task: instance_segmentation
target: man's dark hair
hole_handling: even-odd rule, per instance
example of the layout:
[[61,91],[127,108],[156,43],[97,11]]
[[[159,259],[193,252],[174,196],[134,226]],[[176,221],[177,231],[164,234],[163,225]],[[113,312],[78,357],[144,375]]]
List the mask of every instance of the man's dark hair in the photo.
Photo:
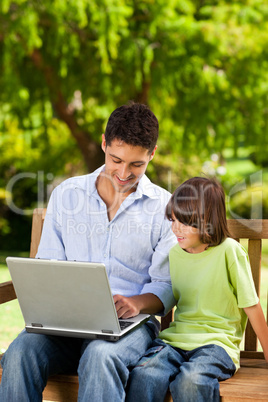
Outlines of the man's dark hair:
[[105,134],[106,145],[110,147],[113,140],[117,139],[133,146],[139,146],[148,149],[148,153],[153,151],[157,143],[159,128],[158,121],[156,117],[147,105],[131,102],[130,102],[126,105],[124,105],[114,110],[110,116],[106,127]]

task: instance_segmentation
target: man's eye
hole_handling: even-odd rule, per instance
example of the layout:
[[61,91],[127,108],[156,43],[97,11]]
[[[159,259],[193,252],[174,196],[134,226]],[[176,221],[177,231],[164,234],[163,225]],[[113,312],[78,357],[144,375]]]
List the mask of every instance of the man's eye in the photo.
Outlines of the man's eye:
[[121,161],[115,160],[112,161],[115,163],[117,164],[122,162]]
[[137,168],[142,166],[144,164],[133,164],[134,167],[138,167]]

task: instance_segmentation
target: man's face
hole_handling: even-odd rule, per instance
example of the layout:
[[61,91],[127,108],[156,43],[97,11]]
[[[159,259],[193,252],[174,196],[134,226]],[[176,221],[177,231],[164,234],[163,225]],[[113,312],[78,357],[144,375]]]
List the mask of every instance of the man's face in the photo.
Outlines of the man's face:
[[112,141],[111,146],[106,146],[106,142],[103,134],[102,139],[102,148],[105,153],[105,175],[110,181],[115,190],[121,193],[130,193],[134,191],[135,187],[146,170],[148,164],[155,154],[156,146],[152,153],[148,153],[148,149],[138,146],[133,146],[116,139]]

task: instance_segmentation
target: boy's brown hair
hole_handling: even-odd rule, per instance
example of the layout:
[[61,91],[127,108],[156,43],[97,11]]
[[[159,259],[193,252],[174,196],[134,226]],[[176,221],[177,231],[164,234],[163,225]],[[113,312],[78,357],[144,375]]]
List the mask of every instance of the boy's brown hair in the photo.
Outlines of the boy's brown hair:
[[201,242],[210,246],[218,246],[225,238],[230,236],[227,225],[225,199],[225,194],[221,185],[214,179],[202,177],[195,177],[186,181],[177,188],[173,194],[166,208],[166,217],[170,220],[176,219],[184,225],[191,226],[199,229]]

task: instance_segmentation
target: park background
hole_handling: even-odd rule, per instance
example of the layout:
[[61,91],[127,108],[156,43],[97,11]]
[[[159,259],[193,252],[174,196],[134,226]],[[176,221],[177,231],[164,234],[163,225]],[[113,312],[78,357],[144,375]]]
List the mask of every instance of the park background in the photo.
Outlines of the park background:
[[[66,178],[91,172],[105,161],[100,145],[107,119],[114,109],[130,100],[148,104],[159,119],[160,133],[157,152],[147,171],[151,180],[172,192],[184,180],[194,175],[204,174],[219,178],[225,190],[228,218],[268,218],[268,0],[225,1],[185,0],[1,0],[0,7],[0,283],[10,278],[4,261],[7,255],[29,256],[32,208],[45,206],[54,187]],[[1,324],[0,351],[4,351],[12,339],[24,327],[17,300],[0,307],[0,320]],[[262,290],[262,302],[265,307],[268,278],[268,245],[264,244],[263,276],[267,279]]]

